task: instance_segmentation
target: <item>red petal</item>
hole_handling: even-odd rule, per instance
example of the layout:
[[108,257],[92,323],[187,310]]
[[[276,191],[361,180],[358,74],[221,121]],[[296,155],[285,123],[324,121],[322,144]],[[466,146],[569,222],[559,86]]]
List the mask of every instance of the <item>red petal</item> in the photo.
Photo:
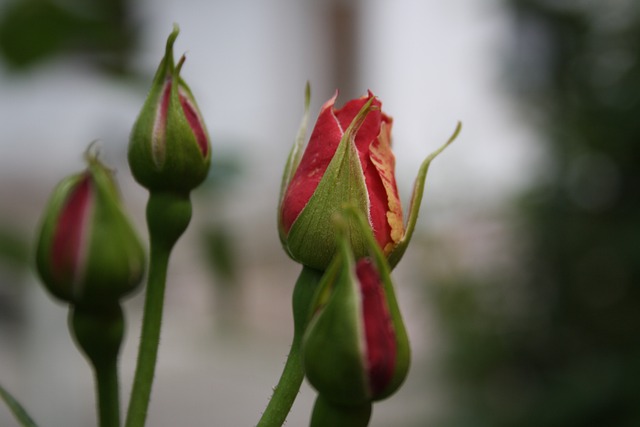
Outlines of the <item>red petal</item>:
[[200,116],[191,99],[185,95],[181,90],[179,96],[180,101],[183,111],[194,134],[199,147],[202,153],[203,157],[206,157],[208,153],[208,139]]
[[371,216],[374,229],[379,231],[376,236],[383,251],[388,254],[404,235],[404,226],[402,208],[398,193],[395,175],[395,158],[391,149],[391,131],[392,123],[391,118],[382,123],[380,134],[370,147],[370,160],[377,173],[372,170],[369,175],[372,184],[369,188],[370,199],[372,200]]
[[64,206],[61,211],[53,237],[51,259],[52,274],[58,280],[73,280],[80,268],[81,252],[82,244],[86,226],[86,218],[89,209],[91,194],[91,176],[87,173],[70,193]]
[[[382,113],[381,110],[381,104],[379,100],[375,99],[372,104],[375,108],[370,111],[361,126],[356,135],[355,142],[361,159],[367,156],[370,144],[378,135],[380,131],[380,125]],[[360,110],[374,95],[370,93],[368,95],[348,102],[340,109],[335,111],[335,115],[338,119],[343,129],[345,131]]]
[[156,166],[160,167],[164,164],[165,156],[165,135],[167,116],[170,98],[172,83],[170,79],[166,80],[166,81],[161,94],[160,105],[156,112],[151,144],[152,156],[154,162]]
[[358,261],[356,271],[361,287],[363,313],[366,343],[366,359],[368,363],[368,375],[373,397],[382,393],[392,379],[395,367],[397,348],[394,329],[379,275],[375,267],[369,259],[363,258]]

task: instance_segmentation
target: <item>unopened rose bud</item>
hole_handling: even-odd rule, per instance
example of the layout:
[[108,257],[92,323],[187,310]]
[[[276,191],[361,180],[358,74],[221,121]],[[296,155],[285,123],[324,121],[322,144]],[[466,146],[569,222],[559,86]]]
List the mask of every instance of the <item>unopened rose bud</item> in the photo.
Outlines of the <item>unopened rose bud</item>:
[[184,55],[175,66],[172,48],[179,31],[177,25],[167,40],[166,52],[155,75],[151,89],[131,133],[128,155],[130,167],[135,178],[140,184],[151,191],[167,191],[181,193],[188,193],[202,182],[206,178],[209,168],[211,155],[210,141],[205,124],[192,93],[180,76],[180,71],[185,59]]
[[145,256],[142,245],[123,210],[112,172],[95,158],[89,158],[88,168],[83,172],[66,178],[56,187],[45,211],[37,245],[37,269],[45,286],[55,297],[73,304],[85,306],[111,306],[124,296],[137,288],[144,274]]
[[336,405],[354,406],[382,399],[394,393],[407,375],[410,359],[409,344],[389,275],[389,268],[383,255],[362,257],[356,261],[346,239],[343,235],[336,259],[326,272],[320,286],[314,315],[305,333],[303,344],[303,361],[307,378],[323,399]]

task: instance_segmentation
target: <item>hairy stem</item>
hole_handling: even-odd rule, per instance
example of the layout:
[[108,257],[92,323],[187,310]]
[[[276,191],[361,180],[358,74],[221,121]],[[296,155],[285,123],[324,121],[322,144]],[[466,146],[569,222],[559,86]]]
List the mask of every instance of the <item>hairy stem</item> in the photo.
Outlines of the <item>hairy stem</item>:
[[99,367],[95,367],[95,373],[98,403],[99,421],[100,427],[120,427],[119,380],[118,382],[117,364],[115,360],[112,364]]
[[272,397],[259,422],[257,427],[278,427],[283,425],[297,396],[304,377],[304,372],[301,357],[301,343],[308,319],[310,306],[318,284],[322,276],[321,271],[303,267],[294,289],[293,298],[294,335],[290,351],[284,368],[279,381],[274,390]]
[[126,421],[125,427],[140,427],[145,426],[154,376],[160,338],[168,264],[172,248],[178,239],[186,229],[191,217],[191,204],[188,195],[183,195],[171,193],[156,193],[152,192],[147,207],[147,218],[150,240],[150,263],[143,315],[141,335],[136,369]]

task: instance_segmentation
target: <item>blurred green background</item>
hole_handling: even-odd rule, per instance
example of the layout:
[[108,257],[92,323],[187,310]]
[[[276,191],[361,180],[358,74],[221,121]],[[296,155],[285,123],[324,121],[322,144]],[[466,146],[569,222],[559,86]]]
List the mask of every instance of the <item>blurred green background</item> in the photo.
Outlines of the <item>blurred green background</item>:
[[[206,50],[195,46],[184,69],[205,67],[189,81],[206,115],[211,110],[214,163],[208,183],[194,195],[201,212],[176,260],[176,279],[185,289],[168,295],[169,321],[185,317],[163,340],[169,380],[192,380],[177,390],[157,391],[155,426],[175,425],[162,406],[205,420],[208,400],[240,416],[244,406],[224,403],[237,394],[257,399],[246,418],[256,420],[280,371],[288,343],[288,293],[298,269],[278,249],[274,212],[280,171],[301,114],[303,81],[312,79],[314,110],[339,86],[342,100],[379,87],[391,106],[401,136],[411,135],[424,148],[424,137],[403,126],[400,105],[404,89],[418,99],[410,108],[424,126],[438,129],[429,138],[445,138],[459,118],[465,125],[460,139],[435,162],[428,181],[423,224],[397,273],[400,300],[408,304],[409,331],[417,354],[406,389],[374,409],[373,425],[472,427],[561,427],[640,426],[640,4],[634,1],[516,0],[483,4],[457,0],[444,6],[439,3],[331,1],[322,5],[281,1],[267,2],[285,28],[266,26],[285,46],[241,39],[227,28],[214,37],[216,17],[212,25],[162,2],[165,12],[180,15],[184,36],[205,39]],[[6,0],[0,7],[0,53],[3,85],[31,85],[28,79],[57,63],[70,64],[117,91],[131,92],[134,105],[115,129],[100,135],[117,169],[141,230],[144,194],[133,187],[124,162],[127,128],[134,120],[174,16],[164,19],[153,34],[154,2],[101,1]],[[57,325],[41,313],[47,303],[30,270],[30,246],[39,208],[60,175],[62,166],[40,174],[37,185],[14,198],[13,189],[24,184],[13,172],[2,171],[3,199],[0,210],[0,380],[19,396],[37,419],[63,410],[46,406],[41,380],[83,391],[90,380],[84,366],[74,372],[47,377],[47,368],[31,369],[29,352],[46,353],[48,333],[37,325],[50,322],[65,335],[64,308],[56,306]],[[377,57],[381,20],[416,44],[407,55],[414,62],[424,54],[430,75],[417,76],[393,63],[405,57],[386,50]],[[480,51],[494,71],[492,84],[482,92],[469,91],[464,81],[477,81],[483,70],[445,56],[473,54],[473,34],[485,34],[484,24],[502,28],[488,31],[494,51]],[[513,127],[531,136],[533,148],[513,143],[491,117],[475,116],[480,110],[493,108]],[[402,163],[400,155],[420,157],[413,146],[407,149],[396,133],[399,181],[408,188],[416,163]],[[223,87],[226,66],[249,77],[230,101]],[[12,134],[8,132],[11,106],[5,108],[0,134],[2,157],[11,161]],[[52,425],[86,425],[92,415],[84,414],[53,419]],[[313,392],[302,393],[303,408],[292,414],[293,423],[306,419]],[[190,308],[209,317],[186,335]],[[133,300],[129,339],[135,342],[140,300]],[[272,55],[283,57],[271,70],[249,67]],[[272,83],[277,88],[258,99],[250,94],[255,87]],[[90,403],[76,391],[64,411]],[[272,156],[269,166],[247,155],[247,149]],[[11,416],[0,408],[0,425],[12,425]],[[259,128],[255,134],[230,132],[233,127]],[[269,110],[271,125],[251,120]],[[382,81],[420,82],[409,89]],[[81,152],[65,147],[65,155],[77,162]],[[221,390],[207,383],[213,374],[221,377]],[[402,28],[402,20],[416,14],[416,23]],[[128,345],[122,360],[131,359],[135,345]],[[219,124],[225,113],[241,119]],[[447,18],[438,29],[429,26],[442,16]],[[240,32],[247,27],[240,21],[229,27]],[[130,362],[124,361],[124,378],[130,377]],[[216,52],[237,52],[240,61]],[[295,21],[303,18],[315,26],[308,28]],[[207,54],[215,65],[197,62]],[[246,13],[239,8],[232,16],[240,19]],[[443,94],[428,91],[441,84]],[[92,127],[104,131],[109,122]],[[46,133],[55,142],[55,128]],[[193,338],[197,344],[179,348]]]
[[640,426],[640,214],[640,5],[636,2],[552,2],[540,0],[519,0],[508,3],[515,23],[514,50],[507,61],[513,97],[538,130],[545,149],[545,168],[539,171],[537,180],[516,197],[508,211],[508,222],[521,249],[513,271],[494,271],[487,280],[453,274],[431,289],[448,347],[442,360],[456,403],[442,425],[461,426],[553,426],[563,427]]

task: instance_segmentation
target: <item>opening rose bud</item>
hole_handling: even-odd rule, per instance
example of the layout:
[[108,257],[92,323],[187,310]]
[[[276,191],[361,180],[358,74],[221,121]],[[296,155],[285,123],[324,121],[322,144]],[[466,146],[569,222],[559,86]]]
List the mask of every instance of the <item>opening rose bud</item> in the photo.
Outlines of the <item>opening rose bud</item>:
[[[408,371],[410,355],[408,339],[395,297],[386,261],[372,235],[366,244],[375,255],[361,258],[356,262],[346,234],[341,232],[339,248],[336,258],[326,272],[319,286],[314,304],[315,312],[304,335],[303,344],[303,361],[307,378],[324,399],[338,405],[357,405],[382,399],[394,393],[402,383]],[[373,250],[370,245],[377,246]]]
[[[304,154],[293,166],[290,179],[285,175],[286,183],[280,205],[280,233],[284,246],[294,259],[308,266],[320,269],[326,268],[335,253],[335,235],[331,217],[346,204],[356,205],[365,214],[380,246],[386,254],[390,253],[404,235],[403,217],[395,179],[395,160],[391,148],[392,119],[381,111],[381,102],[370,92],[365,96],[349,101],[340,110],[334,107],[337,94],[322,107]],[[357,254],[364,254],[359,250],[357,234],[352,240]]]
[[137,288],[144,274],[145,257],[142,245],[122,209],[118,193],[111,172],[95,158],[90,158],[87,170],[79,174],[68,177],[56,187],[45,211],[37,247],[37,269],[46,288],[57,298],[77,305],[90,306],[108,305],[118,301],[121,297]]
[[206,178],[210,163],[210,141],[205,124],[192,93],[180,76],[180,72],[185,60],[183,55],[175,66],[172,47],[179,31],[176,26],[167,41],[165,56],[162,60],[156,73],[150,92],[132,131],[128,152],[129,162],[132,172],[137,181],[149,190],[170,191],[181,193],[188,193]]
[[[334,107],[336,95],[323,106],[306,148],[302,151],[308,116],[309,91],[307,86],[305,113],[299,134],[288,159],[283,176],[278,215],[279,234],[284,248],[293,259],[307,266],[323,270],[330,264],[336,249],[336,238],[332,220],[333,215],[346,205],[355,206],[366,218],[377,242],[392,268],[399,262],[412,236],[416,223],[423,194],[426,175],[431,161],[455,139],[460,130],[460,123],[451,138],[423,161],[415,181],[408,218],[405,225],[395,177],[395,160],[391,147],[392,119],[382,111],[380,101],[370,92],[365,96],[349,101],[340,110]],[[358,257],[365,255],[362,235],[353,229],[350,235],[352,249]]]

